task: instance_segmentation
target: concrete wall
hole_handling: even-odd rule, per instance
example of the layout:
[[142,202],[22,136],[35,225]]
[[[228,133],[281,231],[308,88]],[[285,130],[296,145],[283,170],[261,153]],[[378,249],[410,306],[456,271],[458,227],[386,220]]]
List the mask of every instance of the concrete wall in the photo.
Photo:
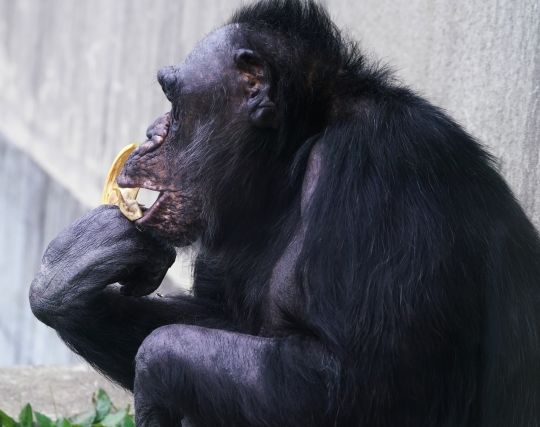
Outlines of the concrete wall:
[[[154,79],[158,67],[180,61],[200,37],[221,23],[240,2],[236,0],[99,0],[87,1],[57,0],[0,0],[0,210],[3,220],[0,225],[0,365],[18,363],[66,363],[73,359],[52,332],[34,322],[26,303],[27,288],[46,243],[76,216],[98,203],[102,181],[112,158],[122,145],[143,139],[147,124],[169,108]],[[445,109],[501,159],[501,169],[536,225],[540,225],[539,147],[540,117],[538,109],[540,86],[540,13],[538,0],[486,0],[473,2],[462,0],[326,0],[333,18],[376,57],[390,63],[402,80]],[[172,273],[172,279],[184,283],[190,282],[185,264]]]

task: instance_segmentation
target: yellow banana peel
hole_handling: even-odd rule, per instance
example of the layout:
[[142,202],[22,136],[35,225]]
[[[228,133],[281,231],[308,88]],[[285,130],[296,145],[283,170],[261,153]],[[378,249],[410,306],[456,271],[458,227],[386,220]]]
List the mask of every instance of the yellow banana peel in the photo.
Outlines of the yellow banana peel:
[[125,163],[132,152],[137,148],[137,144],[129,144],[120,151],[115,158],[108,172],[103,191],[101,201],[104,204],[110,204],[117,205],[124,216],[131,221],[135,221],[143,216],[142,212],[139,205],[136,200],[140,188],[120,188],[117,183],[117,178]]

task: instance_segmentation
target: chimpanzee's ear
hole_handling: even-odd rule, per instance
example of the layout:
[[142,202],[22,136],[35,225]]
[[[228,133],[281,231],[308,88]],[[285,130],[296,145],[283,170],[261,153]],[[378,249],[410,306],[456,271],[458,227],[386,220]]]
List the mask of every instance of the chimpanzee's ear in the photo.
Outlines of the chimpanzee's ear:
[[263,62],[253,50],[245,49],[238,49],[234,55],[234,61],[240,72],[242,77],[242,82],[246,96],[246,104],[248,109],[250,121],[254,126],[262,128],[276,128],[279,126],[277,109],[275,104],[270,97],[270,78]]

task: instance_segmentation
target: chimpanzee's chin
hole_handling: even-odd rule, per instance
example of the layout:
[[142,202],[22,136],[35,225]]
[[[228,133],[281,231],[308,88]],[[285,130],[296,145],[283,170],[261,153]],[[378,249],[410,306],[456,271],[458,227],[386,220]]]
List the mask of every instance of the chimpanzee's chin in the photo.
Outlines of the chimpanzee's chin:
[[155,227],[136,223],[136,227],[142,232],[163,243],[163,244],[173,246],[179,248],[189,246],[197,240],[197,233],[193,232],[184,232],[174,231],[167,227]]

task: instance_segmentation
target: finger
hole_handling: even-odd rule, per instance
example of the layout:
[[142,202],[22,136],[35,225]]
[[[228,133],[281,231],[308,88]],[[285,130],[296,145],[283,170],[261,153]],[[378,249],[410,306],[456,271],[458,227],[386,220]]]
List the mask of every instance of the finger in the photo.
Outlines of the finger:
[[148,295],[156,290],[161,284],[167,272],[168,268],[147,269],[144,266],[137,268],[125,279],[119,282],[122,294],[137,297]]

